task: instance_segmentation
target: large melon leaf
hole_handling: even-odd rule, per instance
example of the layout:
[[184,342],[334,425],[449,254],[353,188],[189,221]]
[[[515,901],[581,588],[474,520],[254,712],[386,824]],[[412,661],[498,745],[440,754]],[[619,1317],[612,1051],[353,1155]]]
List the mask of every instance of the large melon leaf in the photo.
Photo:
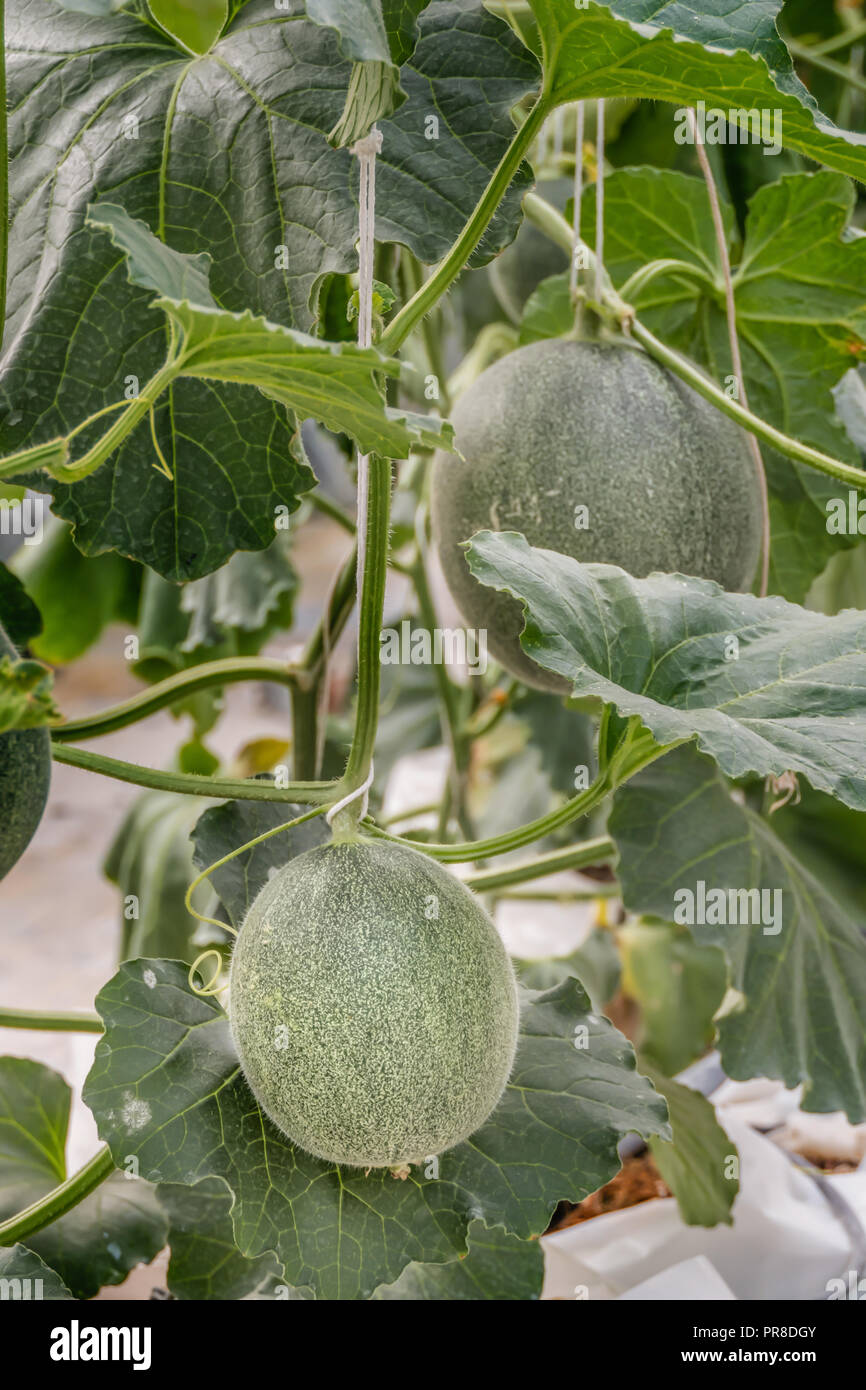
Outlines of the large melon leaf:
[[208,1176],[223,1177],[235,1195],[233,1218],[237,1246],[249,1259],[274,1249],[290,1285],[313,1287],[321,1298],[368,1298],[380,1284],[393,1283],[410,1263],[446,1263],[465,1252],[469,1221],[480,1220],[526,1238],[543,1232],[559,1199],[577,1201],[609,1179],[620,1167],[616,1144],[625,1132],[668,1134],[664,1102],[635,1070],[633,1049],[608,1021],[591,1012],[588,998],[574,979],[528,999],[522,1013],[519,1052],[505,1096],[489,1121],[467,1141],[401,1179],[387,1170],[364,1172],[329,1165],[294,1149],[262,1114],[240,1073],[225,1015],[216,999],[192,994],[184,967],[169,961],[128,962],[100,993],[96,1004],[107,1025],[83,1093],[112,1152],[137,1155],[141,1173],[152,1181],[193,1184]]
[[[357,163],[347,150],[331,150],[326,135],[342,112],[353,63],[341,57],[337,32],[307,20],[298,1],[275,13],[271,0],[253,0],[239,7],[221,39],[196,58],[135,13],[86,14],[43,0],[13,0],[7,16],[12,158],[9,304],[0,395],[0,450],[5,453],[64,435],[90,413],[122,398],[131,378],[147,382],[165,356],[166,322],[146,291],[128,282],[122,254],[103,233],[85,223],[87,205],[112,200],[182,254],[208,250],[213,260],[210,288],[219,309],[306,331],[313,327],[322,278],[356,269]],[[125,441],[110,464],[74,486],[57,486],[55,509],[75,526],[75,542],[89,555],[116,548],[179,582],[211,572],[238,549],[262,549],[272,537],[275,504],[293,506],[310,479],[292,456],[293,425],[282,406],[237,383],[183,378],[171,386],[157,415],[157,436],[178,480],[174,484],[152,467],[154,452],[147,423]],[[537,64],[505,26],[474,0],[469,4],[434,3],[421,15],[419,44],[400,76],[409,100],[380,127],[385,141],[377,173],[377,237],[406,243],[423,261],[439,260],[460,231],[514,133],[510,108],[538,84]],[[529,172],[523,170],[478,251],[487,260],[513,237]],[[439,114],[438,139],[425,134],[429,112]]]
[[[804,1085],[803,1108],[813,1111],[845,1110],[854,1124],[866,1118],[866,908],[850,891],[834,862],[833,851],[814,842],[806,852],[797,834],[786,840],[775,833],[776,823],[798,823],[793,809],[783,808],[768,820],[736,801],[710,761],[687,746],[670,753],[616,792],[609,828],[619,850],[619,876],[627,908],[671,920],[682,889],[698,895],[701,882],[709,889],[766,890],[770,908],[781,894],[781,925],[688,923],[696,942],[720,947],[727,957],[732,996],[716,1019],[723,1067],[732,1078],[777,1077],[787,1086]],[[838,806],[842,822],[856,819],[854,813]]]
[[597,697],[627,716],[637,716],[660,745],[692,740],[731,777],[797,772],[853,809],[866,810],[866,614],[852,609],[830,618],[779,599],[726,593],[712,581],[661,573],[637,580],[615,566],[584,564],[551,551],[532,548],[519,534],[483,532],[475,535],[467,552],[471,571],[481,582],[521,600],[528,619],[520,643],[532,659],[573,683],[573,695]]

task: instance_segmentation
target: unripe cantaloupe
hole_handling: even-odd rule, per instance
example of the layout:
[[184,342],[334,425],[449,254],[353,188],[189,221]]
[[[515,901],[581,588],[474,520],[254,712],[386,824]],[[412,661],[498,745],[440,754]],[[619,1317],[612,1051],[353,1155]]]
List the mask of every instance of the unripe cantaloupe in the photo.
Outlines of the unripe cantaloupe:
[[484,1123],[500,1099],[514,1059],[519,1011],[513,970],[494,925],[476,897],[441,866],[415,850],[388,843],[358,840],[318,846],[292,860],[265,885],[247,914],[233,954],[229,1010],[231,1027],[244,1075],[262,1108],[289,1139],[306,1151],[331,1162],[366,1168],[417,1162],[459,1143]]
[[[30,842],[41,820],[49,790],[51,767],[50,736],[45,728],[14,730],[0,734],[0,880],[4,877],[19,859]],[[17,654],[4,629],[0,625],[0,656],[15,658]]]
[[[657,570],[714,579],[729,592],[749,589],[758,564],[761,540],[761,493],[744,431],[644,352],[628,345],[555,339],[520,348],[487,369],[461,397],[451,415],[460,456],[442,451],[436,455],[432,491],[433,526],[441,562],[452,594],[469,626],[487,630],[490,652],[519,679],[543,689],[566,691],[569,684],[531,661],[519,647],[523,610],[512,597],[481,585],[469,572],[462,544],[481,529],[521,531],[532,546],[553,550],[581,561],[615,564],[638,578]],[[580,505],[587,509],[588,529],[575,525]]]

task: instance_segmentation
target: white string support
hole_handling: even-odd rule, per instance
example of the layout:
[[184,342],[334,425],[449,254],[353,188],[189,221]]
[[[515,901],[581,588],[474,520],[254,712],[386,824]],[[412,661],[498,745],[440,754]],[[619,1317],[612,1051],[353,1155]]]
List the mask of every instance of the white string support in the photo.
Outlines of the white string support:
[[374,769],[371,761],[369,773],[364,783],[332,806],[325,814],[325,819],[329,826],[333,825],[334,818],[344,809],[358,799],[362,798],[360,818],[362,821],[366,816],[368,811],[369,793],[374,777]]
[[604,231],[604,169],[605,147],[605,99],[599,98],[597,104],[596,157],[597,162],[596,183],[596,227],[595,250],[596,261],[595,274],[595,301],[600,304],[602,297],[603,279]]
[[[372,346],[375,235],[376,159],[382,148],[382,134],[374,124],[368,134],[352,146],[352,153],[358,158],[360,175],[359,189],[358,288],[358,346],[365,349]],[[356,586],[359,603],[362,595],[366,562],[366,536],[369,484],[369,455],[357,454],[357,577]],[[329,826],[340,811],[360,798],[362,820],[367,814],[369,794],[373,779],[373,763],[364,783],[334,805],[325,815]]]
[[[352,145],[352,152],[359,160],[360,173],[359,206],[358,345],[362,348],[372,347],[372,338],[375,223],[376,160],[382,146],[382,135],[374,125],[368,135]],[[369,456],[359,454],[357,460],[358,481],[357,488],[357,593],[361,596],[366,557],[366,521],[368,490]]]
[[574,230],[570,283],[572,301],[576,298],[579,279],[579,267],[581,232],[581,213],[584,179],[584,160],[583,156],[585,113],[584,101],[580,100],[576,104],[576,129],[573,226]]

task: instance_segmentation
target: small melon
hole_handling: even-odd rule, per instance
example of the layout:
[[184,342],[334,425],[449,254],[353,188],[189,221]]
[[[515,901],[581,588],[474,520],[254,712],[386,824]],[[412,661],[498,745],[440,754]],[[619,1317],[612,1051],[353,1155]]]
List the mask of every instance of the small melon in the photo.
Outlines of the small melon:
[[514,676],[541,689],[567,691],[568,683],[532,662],[519,646],[523,609],[512,597],[481,585],[470,573],[462,544],[481,529],[520,531],[533,546],[553,550],[581,561],[615,564],[638,578],[658,570],[715,579],[726,591],[749,589],[761,554],[761,495],[745,432],[641,350],[629,345],[554,339],[519,348],[486,370],[461,397],[452,413],[459,453],[437,453],[431,489],[434,533],[447,583],[468,625],[487,631],[489,650]]
[[[0,880],[4,877],[17,862],[29,844],[41,820],[49,791],[51,766],[50,737],[46,728],[14,730],[0,734]],[[0,657],[16,658],[17,652],[0,624]]]
[[331,1163],[368,1168],[416,1163],[453,1146],[480,1128],[500,1100],[513,1063],[518,1030],[518,1003],[513,969],[494,926],[478,899],[445,869],[418,851],[383,842],[356,840],[318,846],[293,859],[266,884],[248,911],[232,959],[229,1013],[232,1033],[246,1080],[270,1120],[297,1146]]

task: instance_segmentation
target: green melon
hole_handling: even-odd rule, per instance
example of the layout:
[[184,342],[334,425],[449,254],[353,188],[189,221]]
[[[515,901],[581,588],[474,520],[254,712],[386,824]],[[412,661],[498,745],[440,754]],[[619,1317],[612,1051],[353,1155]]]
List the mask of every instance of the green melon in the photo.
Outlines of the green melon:
[[512,1065],[517,1038],[518,1010],[514,972],[495,928],[477,898],[441,866],[413,849],[359,839],[316,847],[292,860],[268,882],[250,908],[236,944],[231,967],[230,1021],[243,1072],[257,1100],[279,1129],[300,1148],[330,1162],[367,1168],[418,1162],[458,1143],[482,1125],[499,1101]]
[[[4,877],[19,859],[30,842],[40,822],[48,795],[51,767],[50,738],[46,728],[28,730],[14,730],[0,735],[0,880]],[[4,629],[0,624],[0,656],[15,658],[17,654]]]
[[[528,659],[518,643],[523,624],[522,608],[513,598],[484,587],[470,574],[462,544],[480,529],[521,531],[532,545],[569,555],[580,561],[616,564],[638,578],[657,570],[711,578],[731,592],[750,588],[761,552],[761,494],[744,432],[641,350],[628,345],[556,339],[517,349],[484,372],[459,400],[452,414],[459,454],[439,452],[435,459],[432,490],[433,524],[439,555],[451,592],[469,626],[487,631],[490,652],[516,677],[541,689],[565,691],[569,685]],[[577,507],[587,507],[589,529],[576,527]]]

